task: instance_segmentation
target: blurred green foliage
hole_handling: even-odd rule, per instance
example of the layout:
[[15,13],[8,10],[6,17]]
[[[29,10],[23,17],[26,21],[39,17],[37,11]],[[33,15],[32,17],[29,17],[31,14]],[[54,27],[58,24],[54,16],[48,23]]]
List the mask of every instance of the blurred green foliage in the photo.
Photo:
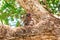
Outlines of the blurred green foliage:
[[[19,19],[21,16],[22,15],[26,13],[24,9],[20,6],[19,5],[15,0],[1,0],[2,3],[0,9],[0,21],[5,24],[8,24],[8,20],[9,22],[8,17],[11,17],[11,20],[14,21],[14,17]],[[18,22],[18,21],[17,20],[17,22]]]
[[60,3],[59,5],[59,0],[47,0],[47,5],[48,3],[49,8],[51,8],[52,12],[56,14],[58,11],[59,7]]
[[[15,0],[1,0],[0,9],[0,21],[5,24],[8,24],[9,26],[9,21],[8,17],[11,17],[11,20],[14,21],[14,18],[18,19],[22,19],[20,18],[22,14],[23,15],[26,14],[26,11],[20,6],[19,5]],[[45,4],[46,3],[48,7],[49,9],[50,7],[50,11],[51,9],[54,14],[56,14],[59,10],[60,12],[60,1],[58,0],[46,0]],[[20,25],[19,21],[17,21],[16,26],[19,26]],[[45,3],[41,0],[40,1],[40,3],[44,4]]]
[[[40,3],[47,6],[47,8],[49,8],[52,12],[53,14],[57,14],[58,11],[60,11],[60,0],[40,0]],[[59,14],[59,13],[58,12],[58,14]]]

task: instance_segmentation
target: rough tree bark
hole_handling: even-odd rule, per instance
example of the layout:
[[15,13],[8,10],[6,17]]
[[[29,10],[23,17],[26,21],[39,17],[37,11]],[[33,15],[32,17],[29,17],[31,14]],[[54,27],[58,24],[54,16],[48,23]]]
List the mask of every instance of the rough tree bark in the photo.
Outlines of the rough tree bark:
[[[60,40],[60,19],[59,19],[53,16],[54,15],[49,13],[49,11],[46,10],[38,1],[38,0],[17,0],[20,5],[21,6],[26,10],[26,12],[31,14],[31,21],[29,22],[29,25],[26,25],[24,27],[17,27],[17,28],[11,29],[11,28],[4,25],[0,25],[0,40]],[[27,20],[28,20],[28,19]],[[31,23],[32,22],[32,23]]]

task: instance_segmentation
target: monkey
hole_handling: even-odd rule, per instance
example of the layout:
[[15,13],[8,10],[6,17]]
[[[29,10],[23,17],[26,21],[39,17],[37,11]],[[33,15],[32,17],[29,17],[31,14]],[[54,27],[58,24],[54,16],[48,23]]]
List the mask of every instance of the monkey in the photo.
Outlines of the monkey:
[[27,12],[26,17],[24,21],[24,24],[26,25],[30,25],[29,24],[31,20],[31,15],[32,14],[28,13]]
[[23,22],[23,23],[26,27],[27,24],[28,26],[31,20],[31,14],[30,13],[26,13],[26,14],[21,16],[21,18]]

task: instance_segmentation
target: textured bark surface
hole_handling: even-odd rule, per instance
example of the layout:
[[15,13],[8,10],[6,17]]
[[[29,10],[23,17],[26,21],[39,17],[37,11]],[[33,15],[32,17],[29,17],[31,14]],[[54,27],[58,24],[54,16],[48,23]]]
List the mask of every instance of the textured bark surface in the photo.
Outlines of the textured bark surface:
[[[32,18],[31,17],[31,21],[30,21],[28,26],[26,25],[23,27],[19,27],[12,29],[8,26],[4,25],[0,25],[0,40],[60,40],[60,19],[55,18],[52,14],[48,13],[50,12],[46,10],[38,1],[39,0],[17,0],[22,7],[28,12],[26,13],[30,13]],[[27,18],[27,20],[28,20],[28,19]],[[32,22],[32,23],[31,24],[31,22]]]

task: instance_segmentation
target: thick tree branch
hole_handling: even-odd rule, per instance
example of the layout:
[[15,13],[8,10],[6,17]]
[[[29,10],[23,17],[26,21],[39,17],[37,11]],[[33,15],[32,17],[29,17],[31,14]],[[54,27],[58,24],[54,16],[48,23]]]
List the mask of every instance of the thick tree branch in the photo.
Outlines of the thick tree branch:
[[39,0],[17,0],[22,7],[28,12],[26,13],[31,13],[31,17],[33,17],[31,19],[33,20],[33,24],[31,24],[27,26],[23,27],[19,27],[12,29],[10,28],[12,27],[8,27],[4,25],[0,25],[0,40],[60,40],[59,37],[60,39],[60,19],[55,18],[55,17],[46,10],[38,1]]

